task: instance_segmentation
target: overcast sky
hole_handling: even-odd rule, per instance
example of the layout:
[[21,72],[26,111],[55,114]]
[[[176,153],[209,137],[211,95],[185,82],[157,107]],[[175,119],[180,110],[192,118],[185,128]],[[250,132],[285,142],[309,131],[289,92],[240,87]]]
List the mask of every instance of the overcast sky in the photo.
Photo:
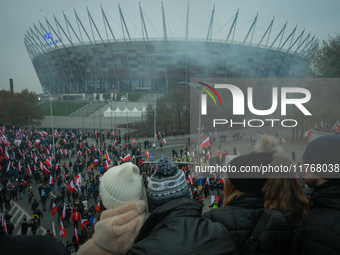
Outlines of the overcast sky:
[[[23,41],[24,32],[35,24],[39,26],[38,19],[45,25],[45,16],[54,26],[53,13],[63,26],[64,22],[62,12],[66,14],[72,24],[76,24],[73,9],[78,13],[84,25],[90,29],[86,10],[87,6],[101,32],[105,33],[101,13],[100,5],[102,5],[117,38],[122,38],[118,8],[119,2],[125,16],[126,22],[132,38],[142,38],[138,3],[140,2],[144,12],[147,29],[150,37],[162,37],[162,24],[161,1],[155,0],[123,0],[119,1],[113,0],[57,0],[0,0],[0,90],[9,88],[9,79],[13,77],[15,93],[27,88],[31,91],[41,93],[42,89],[30,59]],[[272,37],[278,33],[287,20],[286,37],[297,24],[296,36],[305,29],[304,37],[310,32],[318,38],[320,42],[340,31],[340,1],[336,0],[247,0],[197,0],[193,1],[175,0],[164,0],[163,2],[167,25],[168,37],[185,37],[185,28],[187,5],[188,1],[190,6],[189,37],[194,38],[205,38],[207,34],[211,12],[215,3],[215,15],[213,29],[213,38],[222,40],[226,38],[232,22],[233,17],[239,7],[239,16],[235,38],[242,41],[257,13],[259,14],[253,41],[259,40],[271,21],[275,16]]]

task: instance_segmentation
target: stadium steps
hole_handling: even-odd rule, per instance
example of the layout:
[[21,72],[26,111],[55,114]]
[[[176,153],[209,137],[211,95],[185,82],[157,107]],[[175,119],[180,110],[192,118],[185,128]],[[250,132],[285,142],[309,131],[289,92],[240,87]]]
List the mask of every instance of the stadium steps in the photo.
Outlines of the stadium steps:
[[[26,217],[28,224],[31,217],[31,215],[29,214],[15,202],[13,201],[11,201],[11,209],[9,212],[10,215],[12,215],[11,221],[14,226],[13,236],[14,235],[21,235],[21,227],[20,223],[24,221],[22,220]],[[47,231],[41,224],[37,231],[36,235],[44,235]],[[32,235],[31,229],[29,226],[27,235]]]
[[71,114],[70,117],[86,117],[90,116],[94,112],[98,110],[107,104],[109,102],[102,101],[104,102],[97,101],[95,102],[93,102],[83,107],[77,111]]

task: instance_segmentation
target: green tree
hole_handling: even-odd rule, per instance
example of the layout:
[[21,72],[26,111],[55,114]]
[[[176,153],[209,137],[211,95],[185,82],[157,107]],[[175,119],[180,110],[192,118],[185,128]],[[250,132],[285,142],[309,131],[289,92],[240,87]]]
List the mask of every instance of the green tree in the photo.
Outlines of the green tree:
[[42,109],[38,106],[39,102],[38,98],[34,92],[30,92],[26,89],[19,93],[12,93],[4,90],[0,91],[0,106],[3,106],[4,112],[0,114],[0,119],[2,123],[21,127],[26,126],[35,126],[40,125],[44,117],[44,113]]

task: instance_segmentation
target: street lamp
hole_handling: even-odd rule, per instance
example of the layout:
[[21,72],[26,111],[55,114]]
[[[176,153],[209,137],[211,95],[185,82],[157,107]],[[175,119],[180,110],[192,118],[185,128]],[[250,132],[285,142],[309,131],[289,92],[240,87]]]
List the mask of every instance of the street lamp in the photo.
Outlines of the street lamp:
[[154,91],[150,90],[150,93],[151,91],[154,95],[154,145],[156,142],[156,93]]
[[198,162],[200,165],[200,145],[201,129],[201,94],[197,88],[197,87],[187,82],[179,82],[178,85],[185,85],[190,86],[195,88],[198,94],[199,100],[199,126],[198,130],[199,128],[198,137],[198,146],[199,144],[198,151]]
[[50,107],[51,115],[51,124],[52,132],[51,136],[52,134],[53,148],[53,160],[55,156],[54,154],[56,153],[54,151],[55,147],[54,134],[53,121],[52,106],[52,98],[50,92],[48,90],[44,90],[49,94]]

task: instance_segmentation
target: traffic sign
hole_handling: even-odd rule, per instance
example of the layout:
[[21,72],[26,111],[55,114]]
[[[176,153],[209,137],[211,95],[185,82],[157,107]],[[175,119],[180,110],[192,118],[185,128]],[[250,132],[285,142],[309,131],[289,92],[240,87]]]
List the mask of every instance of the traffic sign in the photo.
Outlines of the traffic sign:
[[154,154],[149,154],[149,159],[154,159]]

